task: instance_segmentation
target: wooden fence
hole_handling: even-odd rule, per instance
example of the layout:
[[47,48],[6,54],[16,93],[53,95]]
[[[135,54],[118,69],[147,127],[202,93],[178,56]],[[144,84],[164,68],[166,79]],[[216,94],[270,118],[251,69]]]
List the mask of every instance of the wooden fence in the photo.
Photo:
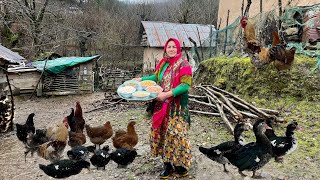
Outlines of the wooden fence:
[[139,69],[129,70],[115,69],[111,69],[100,67],[99,70],[99,84],[101,89],[106,90],[116,90],[122,83],[135,77],[140,73],[141,73],[141,70]]

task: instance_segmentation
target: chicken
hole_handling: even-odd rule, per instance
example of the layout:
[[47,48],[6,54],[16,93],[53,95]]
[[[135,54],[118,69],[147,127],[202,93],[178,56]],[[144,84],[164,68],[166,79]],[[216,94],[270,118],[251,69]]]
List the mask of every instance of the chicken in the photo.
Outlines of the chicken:
[[244,17],[240,20],[241,27],[244,28],[244,37],[247,43],[247,48],[253,53],[259,53],[261,50],[260,44],[258,40],[256,39],[255,26],[255,25],[249,22],[248,18]]
[[39,164],[39,168],[46,174],[49,176],[56,178],[64,178],[69,177],[73,175],[79,174],[83,168],[85,168],[89,169],[90,167],[90,163],[86,161],[77,161],[75,162],[71,160],[61,160],[54,163],[50,164],[46,166],[46,165]]
[[74,121],[76,125],[76,129],[74,132],[78,131],[77,130],[81,130],[81,132],[83,132],[85,123],[85,120],[83,118],[82,109],[80,105],[80,102],[76,102],[76,107],[74,115],[73,120]]
[[256,36],[254,24],[250,23],[248,19],[248,18],[245,17],[240,20],[241,27],[244,28],[244,38],[247,47],[245,49],[249,56],[251,60],[251,63],[257,68],[261,68],[265,66],[270,63],[269,60],[269,49],[267,48],[261,47],[261,46],[259,42],[256,38]]
[[83,130],[80,129],[76,127],[76,122],[74,118],[74,110],[75,109],[71,108],[71,112],[69,116],[65,117],[63,121],[66,125],[69,131],[69,138],[68,145],[71,147],[79,146],[85,144],[86,142],[86,137],[83,133]]
[[88,157],[89,153],[88,149],[86,147],[82,146],[76,146],[71,149],[72,150],[67,151],[67,154],[70,160],[76,160],[74,161],[84,160]]
[[281,44],[281,41],[278,33],[274,32],[272,33],[273,37],[272,47],[270,48],[261,47],[259,43],[256,39],[256,35],[255,31],[254,24],[251,24],[248,19],[245,17],[240,20],[240,22],[243,29],[244,27],[244,37],[247,45],[246,50],[248,54],[251,59],[252,64],[257,68],[260,68],[272,62],[278,71],[285,70],[290,68],[294,60],[294,57],[296,49],[294,47],[290,49],[286,49],[286,45],[285,44]]
[[95,151],[93,156],[90,158],[90,162],[91,162],[93,166],[97,167],[98,170],[101,166],[105,171],[105,166],[109,163],[110,159],[111,159],[107,151],[100,149]]
[[69,138],[68,145],[71,147],[79,146],[85,144],[86,142],[86,136],[81,132],[80,131],[76,132],[69,131]]
[[47,160],[49,160],[52,162],[56,161],[60,159],[66,145],[66,144],[68,137],[68,131],[65,123],[59,123],[59,124],[52,128],[48,128],[47,133],[48,139],[49,137],[49,142],[43,144],[39,146],[39,148],[37,152],[39,156]]
[[275,67],[278,71],[286,70],[290,68],[291,67],[293,63],[296,50],[296,48],[294,47],[287,49],[282,45],[278,45],[276,46],[271,48],[270,51],[270,58],[274,61],[273,63]]
[[35,128],[33,118],[35,115],[34,113],[30,113],[28,117],[25,124],[22,125],[17,123],[16,126],[17,131],[17,135],[18,139],[24,143],[25,145],[27,142],[27,137],[29,133],[34,134],[35,132]]
[[111,125],[109,121],[107,121],[103,126],[93,127],[88,126],[90,125],[85,125],[86,130],[87,134],[90,139],[90,141],[94,144],[99,146],[99,150],[100,149],[100,145],[102,144],[113,135],[113,130]]
[[[86,147],[89,152],[91,153],[95,153],[96,147],[92,145]],[[110,149],[108,145],[106,145],[101,148],[101,149],[107,152],[109,152]]]
[[43,144],[49,141],[49,138],[47,136],[47,130],[45,129],[37,129],[35,134],[33,134],[29,135],[27,139],[27,144],[26,142],[25,147],[26,151],[24,152],[25,156],[25,163],[26,161],[26,157],[29,152],[31,153],[31,156],[33,156],[34,152],[36,152],[41,144]]
[[110,154],[111,161],[112,160],[119,165],[118,166],[118,167],[122,167],[125,168],[125,167],[133,162],[137,155],[137,154],[136,150],[130,150],[123,148],[121,148],[114,151]]
[[138,142],[138,138],[134,125],[137,123],[134,121],[132,121],[128,123],[127,128],[127,132],[123,131],[125,130],[120,130],[116,131],[115,135],[112,139],[113,142],[113,146],[116,148],[122,148],[133,149],[133,148]]
[[73,118],[74,116],[74,110],[75,109],[71,108],[71,112],[69,116],[65,117],[67,121],[69,127],[71,131],[76,132],[76,123]]

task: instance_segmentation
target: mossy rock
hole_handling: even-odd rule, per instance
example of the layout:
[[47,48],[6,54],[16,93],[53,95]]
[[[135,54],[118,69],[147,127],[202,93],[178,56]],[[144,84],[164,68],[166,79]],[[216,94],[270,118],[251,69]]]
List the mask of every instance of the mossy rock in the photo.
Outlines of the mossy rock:
[[247,96],[256,96],[260,98],[277,97],[293,97],[299,99],[315,100],[320,98],[320,70],[312,71],[316,65],[316,59],[305,56],[296,55],[294,63],[289,70],[278,72],[272,64],[263,69],[255,69],[251,63],[249,58],[243,58],[235,57],[231,58],[225,57],[217,57],[206,60],[201,63],[198,70],[194,75],[194,80],[195,84],[213,84],[221,88],[234,93]]

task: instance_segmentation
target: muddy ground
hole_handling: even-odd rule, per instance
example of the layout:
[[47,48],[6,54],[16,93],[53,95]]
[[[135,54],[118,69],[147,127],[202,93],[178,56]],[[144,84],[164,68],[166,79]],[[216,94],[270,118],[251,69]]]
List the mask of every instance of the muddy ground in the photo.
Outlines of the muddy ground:
[[[106,121],[111,121],[114,130],[121,128],[126,128],[127,121],[132,120],[137,121],[136,130],[139,136],[139,142],[137,146],[139,157],[126,169],[118,169],[115,163],[111,162],[107,165],[106,170],[97,170],[92,167],[90,171],[85,169],[79,174],[67,179],[133,179],[146,180],[157,179],[162,167],[161,159],[150,157],[148,140],[149,136],[149,131],[151,123],[145,112],[146,106],[142,103],[134,103],[130,105],[123,105],[83,114],[87,124],[98,125],[102,124]],[[199,153],[198,148],[199,145],[208,146],[232,139],[224,125],[219,118],[214,118],[192,115],[192,124],[190,134],[193,152],[193,165],[190,171],[190,176],[182,179],[195,179],[208,180],[217,179],[221,180],[226,179],[251,179],[248,177],[241,177],[237,172],[235,168],[230,165],[227,168],[231,171],[225,174],[221,165],[211,161]],[[80,101],[84,112],[95,108],[91,103],[104,98],[104,93],[93,93],[95,94],[80,96],[68,96],[44,98],[37,98],[31,101],[26,98],[20,97],[15,97],[16,108],[15,123],[24,123],[29,113],[35,112],[35,124],[36,128],[43,128],[48,127],[62,120],[68,113],[70,108],[74,106],[76,101]],[[32,157],[28,156],[26,164],[24,161],[24,146],[16,137],[15,132],[0,135],[0,179],[31,179],[48,179],[50,178],[39,169],[38,164],[48,164],[49,162],[39,157],[36,154]],[[320,162],[319,157],[310,157],[303,153],[309,147],[301,146],[293,155],[286,157],[284,163],[280,164],[273,160],[259,171],[264,177],[264,179],[319,179],[318,171],[320,167]],[[284,134],[285,126],[281,126],[279,134]],[[67,146],[64,153],[64,158],[66,158],[66,151],[71,148]],[[112,147],[111,140],[109,140],[105,143]],[[319,132],[317,132],[316,139],[319,139]],[[91,145],[88,138],[86,145]],[[244,172],[250,176],[252,172]]]

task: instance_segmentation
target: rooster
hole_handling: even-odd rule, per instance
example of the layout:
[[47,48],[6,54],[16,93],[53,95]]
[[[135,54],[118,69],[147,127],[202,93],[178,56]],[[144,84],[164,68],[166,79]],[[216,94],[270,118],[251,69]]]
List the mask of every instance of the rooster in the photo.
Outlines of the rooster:
[[73,119],[74,123],[75,121],[76,126],[76,131],[73,131],[76,132],[77,130],[81,130],[79,131],[83,132],[85,124],[85,120],[83,119],[83,115],[81,105],[80,107],[80,102],[77,101],[76,103],[76,107]]
[[138,138],[134,125],[137,123],[134,121],[132,121],[128,123],[127,128],[127,132],[123,130],[120,130],[116,131],[115,135],[112,139],[113,143],[113,146],[118,149],[118,148],[122,148],[133,149],[133,148],[138,142]]
[[69,128],[68,127],[69,133],[69,138],[68,145],[71,147],[79,146],[85,144],[86,142],[86,137],[83,133],[83,132],[84,131],[77,127],[77,124],[74,118],[74,110],[75,109],[71,108],[71,112],[69,116],[65,117],[64,122],[66,122],[67,123]]
[[37,129],[35,134],[29,134],[25,146],[26,151],[24,152],[25,156],[25,163],[26,161],[26,157],[29,152],[31,153],[31,156],[33,156],[34,152],[36,152],[41,144],[43,144],[49,141],[49,139],[47,135],[47,129]]
[[272,47],[268,48],[262,47],[256,38],[255,27],[248,19],[248,18],[245,17],[240,20],[241,27],[244,28],[244,38],[246,42],[247,48],[246,46],[246,50],[248,54],[251,59],[251,63],[257,68],[261,68],[273,62],[277,70],[283,70],[287,69],[292,65],[294,58],[296,48],[286,49],[286,45],[281,43],[278,32],[274,32],[272,33],[273,37]]
[[18,139],[24,143],[25,145],[27,142],[28,133],[29,134],[34,134],[35,132],[34,120],[33,119],[35,115],[34,113],[30,113],[28,117],[25,123],[25,124],[22,125],[17,123],[16,126],[17,131],[17,135]]
[[65,147],[66,147],[68,136],[68,132],[67,125],[64,121],[63,123],[59,123],[59,124],[52,128],[48,128],[47,131],[47,137],[49,138],[49,142],[43,144],[39,146],[39,148],[37,152],[39,156],[43,158],[52,162],[54,162],[60,159]]
[[278,71],[286,70],[290,68],[291,67],[293,63],[296,50],[296,48],[294,47],[287,49],[282,45],[278,45],[276,46],[271,48],[270,51],[270,59],[272,60],[275,67]]
[[255,25],[249,22],[248,18],[244,17],[240,20],[241,27],[244,28],[244,39],[245,39],[247,43],[247,47],[251,52],[252,53],[259,53],[261,51],[261,47],[259,42],[256,38],[255,27]]

